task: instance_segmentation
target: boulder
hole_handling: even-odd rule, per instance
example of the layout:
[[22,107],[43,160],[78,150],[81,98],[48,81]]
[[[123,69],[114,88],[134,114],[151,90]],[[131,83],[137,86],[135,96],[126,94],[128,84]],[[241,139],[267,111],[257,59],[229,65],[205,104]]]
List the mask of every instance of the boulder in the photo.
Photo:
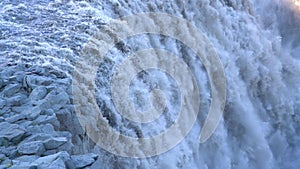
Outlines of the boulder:
[[48,150],[55,149],[68,142],[67,138],[63,137],[54,137],[56,138],[51,138],[45,141],[44,144],[45,148]]
[[40,87],[36,87],[31,93],[29,97],[31,99],[29,100],[36,101],[43,99],[47,94],[47,90],[46,87],[42,86],[38,86]]
[[22,114],[17,114],[8,118],[5,119],[5,121],[11,123],[15,123],[16,122],[27,118],[26,115],[21,113]]
[[[16,124],[12,124],[5,122],[1,122],[0,125],[0,140],[4,141],[5,140],[9,142],[10,144],[14,144],[15,145],[19,143],[22,139],[22,138],[25,134],[26,133],[24,128]],[[1,141],[0,144],[2,144]]]
[[71,156],[71,158],[74,164],[76,169],[81,169],[88,166],[92,165],[95,161],[97,159],[98,155],[91,153],[83,155],[75,155]]
[[[38,168],[43,169],[53,167],[50,169],[54,168],[58,167],[59,168],[56,169],[60,169],[59,167],[72,168],[72,169],[75,168],[73,163],[72,162],[68,153],[66,152],[60,152],[55,154],[43,157],[38,158],[38,159],[31,163],[38,166]],[[63,165],[62,166],[62,161],[65,164]]]
[[3,92],[4,96],[9,97],[13,96],[14,95],[20,91],[22,86],[19,84],[10,84],[5,87]]
[[35,141],[31,142],[27,142],[22,144],[18,146],[18,152],[23,155],[33,155],[31,154],[39,155],[44,154],[42,153],[46,150],[45,149],[42,141]]

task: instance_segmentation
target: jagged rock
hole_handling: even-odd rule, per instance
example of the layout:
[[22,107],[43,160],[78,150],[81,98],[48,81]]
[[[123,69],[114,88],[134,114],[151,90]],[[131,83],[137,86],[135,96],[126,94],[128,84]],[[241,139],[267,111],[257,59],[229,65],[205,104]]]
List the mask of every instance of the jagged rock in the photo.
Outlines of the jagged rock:
[[35,90],[34,88],[29,97],[29,98],[34,101],[37,101],[42,99],[47,95],[47,91],[46,87],[42,86],[38,86],[40,87],[36,87]]
[[56,112],[57,119],[60,121],[61,124],[60,126],[61,126],[60,130],[64,130],[69,131],[74,134],[76,135],[81,134],[85,133],[84,132],[76,116],[72,116],[71,111],[68,109],[62,109]]
[[48,150],[54,149],[59,147],[64,144],[68,142],[67,138],[63,137],[58,137],[54,138],[51,138],[45,141],[44,144],[45,148]]
[[40,114],[41,116],[41,112],[42,112],[40,108],[38,107],[34,107],[30,109],[30,108],[27,109],[22,112],[22,114],[25,114],[27,118],[31,120],[35,120]]
[[48,109],[44,111],[45,115],[51,116],[56,113],[51,109]]
[[13,123],[17,121],[22,120],[27,118],[25,114],[17,114],[15,115],[5,119],[6,122]]
[[7,159],[1,163],[0,168],[1,169],[6,169],[12,166],[12,161],[9,159]]
[[71,156],[71,158],[74,164],[75,164],[75,168],[78,169],[79,169],[92,165],[95,161],[97,159],[98,155],[91,153],[90,154],[80,155],[75,155]]
[[18,152],[23,155],[33,155],[31,154],[41,155],[45,150],[43,143],[44,142],[38,141],[34,141],[32,142],[27,142],[22,144],[18,146]]
[[56,117],[55,113],[54,115],[51,116],[43,115],[38,116],[38,118],[34,120],[34,123],[37,124],[45,124],[49,123],[53,125],[54,127],[59,128],[60,126],[60,124]]
[[[43,157],[41,157],[34,161],[32,164],[34,164],[38,166],[38,169],[43,169],[47,168],[52,167],[51,169],[59,166],[65,166],[65,168],[69,167],[68,168],[72,169],[74,168],[74,164],[72,162],[68,153],[66,152],[60,152],[55,154]],[[64,165],[62,165],[62,162],[64,162]],[[60,159],[62,160],[57,160]]]
[[66,92],[62,90],[57,95],[56,91],[53,91],[49,93],[46,97],[46,98],[42,104],[40,105],[41,109],[45,110],[50,109],[54,109],[52,110],[57,111],[66,105],[69,101],[69,96]]
[[43,153],[42,156],[48,156],[54,154],[55,154],[59,151],[56,149],[52,150],[48,150]]
[[38,167],[34,164],[32,164],[32,161],[34,161],[40,157],[33,155],[30,156],[26,155],[24,156],[23,156],[16,158],[11,162],[13,163],[12,167],[9,168],[12,169],[35,169]]
[[16,163],[12,164],[12,166],[8,168],[11,169],[37,169],[37,166],[29,162],[18,162],[15,164]]
[[59,149],[56,150],[61,151],[68,151],[72,149],[73,145],[71,142],[68,142],[64,144],[57,148]]
[[7,99],[7,106],[21,106],[26,101],[27,97],[25,94],[19,93],[18,95],[11,97]]
[[30,162],[34,161],[40,157],[36,155],[24,155],[19,157],[18,157],[13,160],[14,163],[21,162]]
[[0,79],[0,90],[3,86],[4,88],[5,83],[4,85],[4,80],[2,79]]
[[[5,140],[11,143],[8,144],[16,144],[20,142],[22,138],[25,134],[26,133],[24,128],[16,124],[11,124],[6,122],[2,122],[1,124],[0,122],[0,139],[3,143]],[[2,144],[0,141],[0,145]]]
[[[47,134],[43,133],[39,132],[41,133],[36,133],[28,137],[24,140],[23,140],[21,144],[23,143],[37,141],[45,141],[51,138],[52,136],[51,134]],[[41,128],[40,126],[36,126],[37,128]]]
[[51,165],[40,167],[37,168],[40,169],[55,169],[53,168],[58,169],[65,169],[67,168],[64,161],[62,160],[64,159],[59,158],[57,159],[50,164]]
[[10,84],[5,87],[3,92],[4,96],[9,97],[10,97],[19,92],[20,91],[22,86],[19,84]]
[[2,99],[0,99],[0,109],[1,109],[6,105],[6,101]]
[[55,131],[53,125],[47,123],[47,124],[41,126],[41,132],[43,133],[47,133],[53,135],[57,132]]
[[15,146],[7,146],[9,147],[5,146],[1,146],[3,147],[0,147],[0,152],[5,154],[8,158],[15,158],[18,152],[17,151],[17,147]]

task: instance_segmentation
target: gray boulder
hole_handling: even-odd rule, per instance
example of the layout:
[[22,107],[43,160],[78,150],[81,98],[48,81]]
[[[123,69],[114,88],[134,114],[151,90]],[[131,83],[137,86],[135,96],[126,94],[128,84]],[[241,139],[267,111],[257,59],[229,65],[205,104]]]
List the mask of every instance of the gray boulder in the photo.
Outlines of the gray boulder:
[[4,143],[3,142],[7,141],[10,143],[8,144],[13,144],[15,145],[19,143],[22,139],[22,138],[25,134],[26,133],[24,128],[16,124],[11,124],[6,122],[2,122],[1,124],[0,122],[0,141],[1,139],[0,145]]
[[54,137],[56,138],[51,138],[45,141],[44,144],[45,148],[48,150],[54,149],[59,147],[64,144],[68,142],[67,138],[63,137]]
[[98,155],[91,153],[83,155],[75,155],[71,156],[71,158],[74,164],[76,169],[81,169],[88,166],[92,165],[95,161],[97,159]]
[[36,154],[34,155],[39,155],[43,154],[43,153],[45,150],[43,143],[44,142],[38,141],[35,141],[31,142],[27,142],[22,144],[18,146],[18,152],[22,155],[31,155]]

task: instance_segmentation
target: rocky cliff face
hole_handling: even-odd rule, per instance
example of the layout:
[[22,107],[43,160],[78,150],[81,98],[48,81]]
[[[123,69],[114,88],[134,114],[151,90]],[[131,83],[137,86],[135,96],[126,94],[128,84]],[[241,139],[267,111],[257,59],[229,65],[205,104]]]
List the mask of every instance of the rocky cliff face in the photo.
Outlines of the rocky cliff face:
[[[0,168],[155,168],[299,168],[300,144],[300,137],[297,131],[300,129],[300,94],[299,29],[299,18],[297,13],[284,1],[217,0],[181,1],[137,1],[117,0],[113,1],[99,0],[82,1],[38,0],[21,1],[15,0],[1,0],[0,6]],[[200,110],[195,124],[185,139],[172,149],[162,154],[147,158],[130,158],[117,156],[101,148],[88,137],[87,130],[80,124],[75,111],[72,85],[73,73],[77,69],[76,65],[85,46],[96,33],[113,19],[143,12],[152,12],[165,13],[185,19],[190,22],[202,32],[212,44],[224,68],[227,85],[227,98],[222,120],[213,134],[206,142],[199,144],[198,138],[211,103],[211,89],[208,75],[200,59],[182,42],[163,35],[144,34],[125,39],[119,43],[105,56],[98,69],[95,90],[97,102],[108,124],[121,133],[133,137],[150,137],[164,131],[176,121],[180,93],[175,81],[167,75],[155,70],[139,74],[131,83],[132,93],[139,92],[144,95],[156,84],[163,83],[168,95],[167,109],[163,118],[151,124],[143,124],[133,123],[123,117],[117,112],[111,99],[110,82],[117,64],[131,53],[145,48],[161,48],[172,52],[187,63],[194,75],[199,87],[200,99]],[[133,100],[133,103],[142,109],[148,105],[145,95]],[[122,140],[110,140],[119,142],[122,147]],[[90,100],[86,99],[87,106]]]

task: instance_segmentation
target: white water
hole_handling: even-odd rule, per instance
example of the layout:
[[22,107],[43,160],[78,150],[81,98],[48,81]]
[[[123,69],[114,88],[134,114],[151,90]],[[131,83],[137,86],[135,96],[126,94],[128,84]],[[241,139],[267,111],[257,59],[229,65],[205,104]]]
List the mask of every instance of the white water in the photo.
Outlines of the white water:
[[[204,121],[208,111],[210,100],[210,89],[206,73],[199,60],[195,60],[194,54],[173,39],[159,36],[138,36],[125,42],[125,50],[135,50],[153,47],[167,48],[186,61],[197,76],[197,82],[200,87],[201,105],[198,119],[189,135],[175,148],[161,155],[144,159],[123,158],[111,154],[96,146],[89,151],[100,153],[97,164],[92,167],[97,168],[195,168],[234,168],[263,168],[282,168],[293,169],[300,168],[300,76],[300,46],[300,29],[299,31],[300,20],[296,13],[292,13],[290,6],[284,6],[281,0],[252,0],[211,0],[162,2],[158,1],[138,1],[114,0],[116,1],[67,2],[59,16],[73,18],[75,22],[80,22],[81,26],[88,25],[92,31],[95,25],[83,19],[87,16],[91,16],[93,21],[107,22],[109,19],[141,12],[164,12],[187,19],[194,24],[207,36],[214,46],[224,66],[227,80],[227,101],[224,113],[224,117],[212,137],[203,144],[199,144],[198,139]],[[106,108],[113,111],[108,115],[115,121],[111,124],[116,129],[129,135],[135,136],[139,133],[147,136],[161,131],[168,127],[174,117],[171,109],[169,117],[154,124],[142,126],[122,120],[119,114],[114,113],[115,109],[109,101],[107,85],[110,75],[99,74],[99,80],[103,86],[98,86],[99,102],[106,104]],[[46,38],[40,41],[46,41],[45,51],[52,51],[52,55],[37,56],[40,64],[59,65],[56,69],[61,69],[66,65],[72,67],[74,58],[78,57],[76,45],[68,45],[66,49],[61,48],[62,44],[58,42],[46,42],[50,39]],[[155,74],[166,83],[167,92],[172,93],[167,96],[172,97],[173,83],[165,74]],[[126,55],[115,48],[108,57],[114,62],[118,62]],[[133,92],[136,90],[142,93],[147,93],[144,84],[135,79],[133,86]],[[68,23],[63,28],[54,31],[67,33],[61,42],[70,43],[70,32],[64,30]],[[75,35],[82,38],[80,46],[90,37],[92,33],[79,32]],[[20,25],[26,25],[26,19],[24,23],[10,24],[16,29],[21,29]],[[103,69],[107,69],[114,64],[105,62]],[[12,38],[0,43],[11,45]],[[168,103],[176,109],[176,98],[173,103]],[[52,5],[59,4],[61,1],[54,1]],[[14,7],[7,5],[6,10]],[[35,8],[45,9],[42,5]],[[47,5],[47,9],[52,9],[51,5]],[[27,43],[25,41],[21,41],[22,46]],[[54,51],[61,51],[57,55]],[[39,30],[30,30],[34,33]],[[26,59],[26,54],[21,56]],[[148,79],[154,79],[153,75]]]
[[[162,3],[155,1],[150,3],[136,2],[125,3],[124,1],[104,2],[104,14],[114,18],[140,12],[155,12],[162,11],[185,18],[192,22],[209,37],[217,51],[225,68],[227,80],[227,87],[228,97],[223,119],[213,136],[203,144],[199,144],[197,139],[207,111],[208,98],[204,96],[210,97],[206,79],[205,70],[199,68],[196,63],[190,64],[197,68],[193,69],[198,75],[198,83],[202,84],[203,104],[200,111],[199,120],[185,140],[168,152],[158,156],[147,159],[133,159],[114,157],[105,154],[100,163],[108,168],[231,168],[300,168],[300,138],[299,133],[300,107],[300,80],[299,76],[300,71],[299,52],[299,19],[289,6],[284,6],[282,1],[227,1],[204,0],[188,2]],[[128,46],[132,45],[136,48],[159,47],[170,49],[176,53],[176,42],[170,40],[164,43],[157,37],[151,37],[149,43],[144,39],[142,44],[137,36],[136,41],[126,42]],[[140,129],[145,134],[157,130],[159,126],[148,126]],[[132,133],[125,129],[124,133]],[[110,163],[113,158],[114,162]]]

